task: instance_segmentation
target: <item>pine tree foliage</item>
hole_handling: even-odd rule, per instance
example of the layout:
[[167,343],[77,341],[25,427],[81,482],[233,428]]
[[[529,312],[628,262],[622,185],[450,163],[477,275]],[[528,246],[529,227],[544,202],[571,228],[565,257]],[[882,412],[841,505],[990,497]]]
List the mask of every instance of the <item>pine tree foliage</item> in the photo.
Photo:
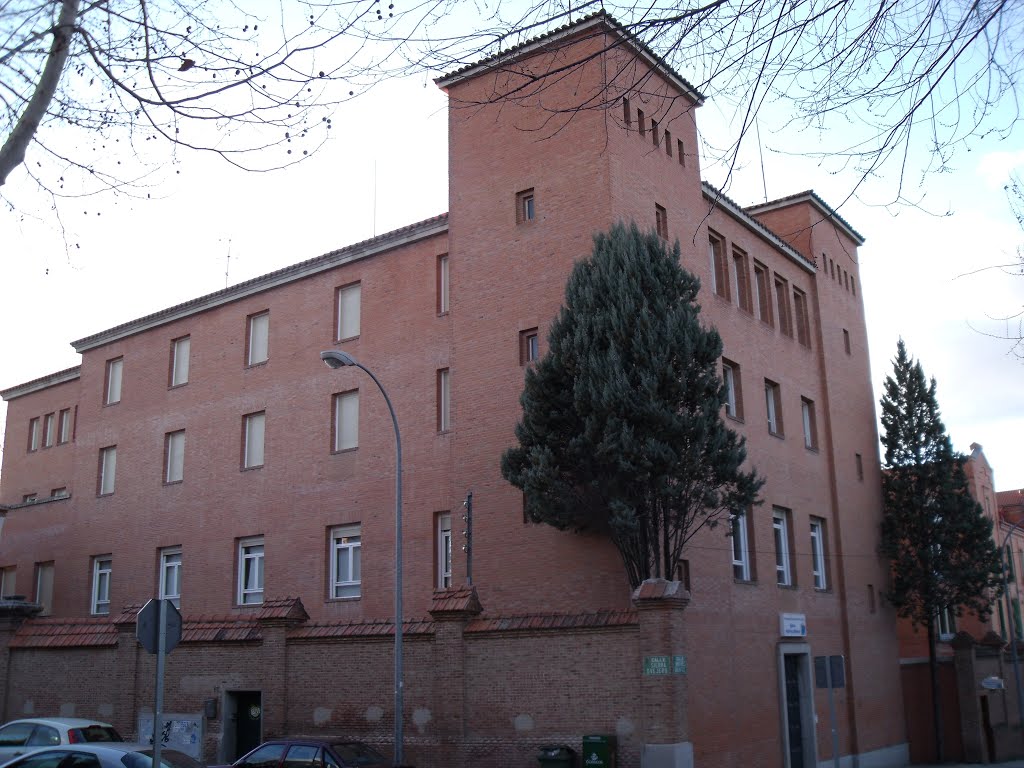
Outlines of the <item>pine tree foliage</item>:
[[928,383],[920,363],[909,358],[901,339],[892,376],[887,377],[882,402],[882,417],[885,472],[883,477],[884,509],[882,528],[882,554],[892,561],[892,582],[888,597],[900,616],[911,619],[915,625],[933,626],[935,618],[947,610],[959,615],[966,609],[975,612],[984,620],[991,612],[993,602],[1001,590],[1002,570],[998,548],[993,539],[992,524],[968,490],[963,458],[954,452],[939,413],[934,378]]
[[744,440],[723,423],[721,412],[726,392],[717,370],[723,345],[717,331],[701,326],[696,300],[700,282],[680,266],[678,242],[671,250],[657,235],[619,224],[607,234],[596,234],[592,258],[577,263],[567,283],[565,304],[551,327],[548,354],[526,372],[522,419],[516,429],[518,444],[505,452],[501,468],[506,479],[524,492],[528,518],[562,529],[606,532],[619,550],[634,588],[651,576],[672,579],[684,546],[701,528],[713,526],[755,503],[762,481],[754,471],[742,471],[746,455]]

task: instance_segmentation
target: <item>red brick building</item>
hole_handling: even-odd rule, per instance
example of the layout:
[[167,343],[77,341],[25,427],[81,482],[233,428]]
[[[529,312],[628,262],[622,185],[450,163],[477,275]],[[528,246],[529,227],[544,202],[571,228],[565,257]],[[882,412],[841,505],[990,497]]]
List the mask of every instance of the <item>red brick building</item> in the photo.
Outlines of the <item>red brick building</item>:
[[[806,768],[837,758],[871,768],[907,762],[894,615],[878,598],[887,573],[876,553],[881,503],[876,427],[857,254],[862,237],[811,191],[745,210],[700,180],[696,113],[702,95],[606,17],[597,15],[439,80],[450,98],[450,212],[75,341],[81,366],[7,389],[8,423],[0,500],[7,508],[0,540],[2,594],[20,593],[43,605],[43,618],[10,617],[0,658],[4,716],[56,711],[106,717],[131,733],[150,703],[152,660],[134,645],[134,610],[151,596],[177,600],[185,620],[183,643],[169,658],[166,712],[197,713],[205,757],[229,760],[251,739],[284,733],[343,732],[389,746],[394,559],[394,438],[386,405],[372,382],[358,369],[328,370],[318,357],[322,349],[343,349],[376,373],[394,403],[404,446],[405,753],[418,765],[533,766],[539,744],[579,744],[585,734],[612,734],[621,764]],[[689,595],[670,583],[650,584],[632,597],[619,556],[608,541],[524,523],[520,493],[500,477],[500,455],[513,439],[524,368],[541,354],[572,263],[590,252],[592,235],[620,219],[680,241],[684,265],[702,279],[702,317],[721,331],[730,397],[724,418],[746,437],[750,462],[766,479],[762,504],[737,521],[732,537],[706,530],[679,565]],[[475,499],[472,588],[460,544],[462,502],[470,489]],[[815,689],[814,658],[843,656],[845,688]]]

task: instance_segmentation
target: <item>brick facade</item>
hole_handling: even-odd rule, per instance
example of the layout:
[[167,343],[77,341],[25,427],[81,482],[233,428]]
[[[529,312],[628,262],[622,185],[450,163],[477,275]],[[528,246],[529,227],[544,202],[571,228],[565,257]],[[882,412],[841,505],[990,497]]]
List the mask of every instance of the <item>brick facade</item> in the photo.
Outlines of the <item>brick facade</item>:
[[[393,721],[390,628],[394,594],[394,442],[386,405],[369,379],[357,369],[326,370],[320,350],[339,348],[368,366],[386,386],[402,429],[407,753],[418,765],[530,765],[541,743],[578,743],[588,732],[616,735],[622,766],[695,763],[710,767],[794,768],[832,760],[827,691],[814,689],[812,657],[844,655],[848,686],[836,692],[840,756],[867,766],[903,765],[906,753],[893,614],[877,597],[886,575],[876,555],[881,483],[855,231],[810,191],[746,210],[700,181],[696,112],[701,96],[602,15],[440,80],[450,99],[450,212],[77,341],[81,368],[7,389],[8,424],[0,501],[8,508],[0,542],[0,569],[32,600],[38,564],[53,562],[52,619],[29,619],[14,634],[4,715],[61,710],[107,717],[129,732],[151,698],[152,660],[131,645],[130,612],[110,622],[109,646],[76,649],[24,640],[50,621],[70,628],[91,615],[95,556],[112,557],[110,598],[114,613],[157,594],[162,549],[181,548],[181,608],[191,638],[169,658],[167,711],[199,712],[211,698],[220,706],[206,726],[205,753],[210,760],[234,756],[228,723],[239,692],[262,692],[263,735],[338,731],[386,745]],[[690,593],[648,610],[642,598],[634,605],[619,557],[607,539],[523,523],[521,495],[500,477],[500,454],[512,442],[523,378],[522,338],[537,329],[541,354],[572,263],[590,252],[592,235],[618,220],[663,227],[681,246],[683,264],[702,279],[702,320],[718,328],[736,375],[739,407],[729,423],[746,437],[750,462],[767,480],[749,527],[750,579],[734,579],[730,539],[719,529],[702,532],[685,553]],[[473,581],[483,612],[439,606],[438,515],[452,516],[454,592],[466,581],[459,517],[468,490],[474,493]],[[330,530],[359,524],[362,564],[358,599],[332,597]],[[258,535],[264,548],[264,607],[239,604],[239,541]],[[77,654],[136,682],[87,697],[90,664],[78,664],[81,689],[47,686],[49,668],[69,670]],[[332,451],[332,395],[358,389],[358,448]],[[30,451],[30,421],[67,408],[74,414],[73,440]],[[360,283],[359,334],[337,340],[337,290]],[[243,467],[244,416],[265,413],[265,458],[257,468]],[[789,584],[776,584],[773,508],[787,518],[791,555]],[[268,360],[247,366],[247,318],[269,311]],[[183,480],[167,483],[166,434],[185,432]],[[190,337],[189,382],[170,387],[172,342]],[[117,446],[114,493],[100,494],[100,450]],[[686,675],[643,674],[651,656],[687,658]],[[120,402],[104,405],[108,360],[123,358]],[[778,385],[778,435],[766,428],[765,380]],[[301,599],[302,617],[268,617],[267,603]],[[782,637],[781,614],[804,617],[805,635]],[[450,384],[450,425],[440,427],[441,370]],[[715,281],[709,239],[720,241],[727,266]],[[809,539],[813,523],[824,545],[822,582]],[[763,275],[769,313],[758,318],[757,275]],[[442,255],[450,277],[445,308],[439,294]],[[801,403],[812,408],[812,438],[805,441]],[[752,297],[745,307],[735,257]],[[591,99],[602,108],[558,111]],[[797,705],[787,715],[785,675]],[[572,78],[548,74],[574,64]]]

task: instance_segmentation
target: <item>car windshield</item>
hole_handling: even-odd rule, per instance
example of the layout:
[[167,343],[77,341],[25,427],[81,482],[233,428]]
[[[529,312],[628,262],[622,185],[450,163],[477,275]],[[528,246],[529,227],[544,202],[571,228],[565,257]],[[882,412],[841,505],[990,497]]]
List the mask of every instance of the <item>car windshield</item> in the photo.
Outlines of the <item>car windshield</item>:
[[92,742],[123,742],[124,740],[120,735],[113,727],[104,725],[94,724],[80,728],[74,729],[81,738],[73,740],[73,743]]
[[384,764],[386,760],[383,755],[368,745],[361,742],[339,742],[331,745],[335,753],[348,765],[364,765],[378,763]]
[[[202,768],[201,764],[185,753],[171,749],[161,749],[161,765],[165,768]],[[150,748],[146,750],[129,752],[120,759],[126,768],[153,768],[153,752]]]

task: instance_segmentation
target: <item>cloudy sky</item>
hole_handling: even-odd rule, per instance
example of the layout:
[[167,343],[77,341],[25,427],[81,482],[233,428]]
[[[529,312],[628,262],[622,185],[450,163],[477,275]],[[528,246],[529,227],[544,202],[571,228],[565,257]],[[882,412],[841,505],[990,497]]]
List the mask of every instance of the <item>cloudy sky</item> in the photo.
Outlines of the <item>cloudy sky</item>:
[[[61,202],[61,225],[33,193],[24,172],[14,173],[3,191],[20,203],[18,212],[0,211],[0,389],[80,363],[69,342],[132,319],[447,210],[447,149],[445,97],[427,77],[385,84],[337,111],[332,140],[310,160],[283,173],[245,174],[214,158],[189,155],[153,176],[149,199],[104,196]],[[860,251],[875,391],[879,395],[900,335],[938,383],[939,403],[956,449],[967,452],[973,442],[983,445],[1000,490],[1024,487],[1024,467],[1016,445],[1024,436],[1024,363],[1009,354],[1010,343],[990,336],[1008,330],[997,318],[1018,312],[1024,302],[1024,279],[988,267],[1013,261],[1024,234],[1013,219],[1003,189],[1012,170],[1024,170],[1024,140],[989,140],[957,154],[945,173],[907,180],[906,191],[920,206],[885,207],[895,181],[892,175],[874,179],[847,201],[855,177],[798,155],[816,137],[795,130],[761,132],[772,138],[759,148],[753,141],[727,186],[728,195],[743,205],[778,197],[813,188],[868,239]],[[704,133],[729,129],[713,99],[697,114]],[[705,179],[719,186],[727,183],[722,169],[705,165]],[[7,407],[0,405],[0,427]]]

